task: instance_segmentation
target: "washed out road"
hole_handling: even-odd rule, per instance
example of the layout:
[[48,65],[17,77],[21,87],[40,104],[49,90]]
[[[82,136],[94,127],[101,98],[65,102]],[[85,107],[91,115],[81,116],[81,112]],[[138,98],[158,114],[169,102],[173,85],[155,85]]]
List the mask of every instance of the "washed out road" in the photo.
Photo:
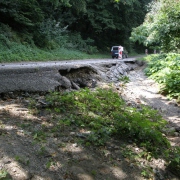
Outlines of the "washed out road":
[[60,77],[59,71],[62,70],[67,70],[73,68],[77,68],[90,65],[88,66],[99,64],[115,64],[118,62],[135,62],[137,58],[128,58],[123,60],[115,59],[98,59],[76,60],[60,61],[38,62],[31,62],[9,63],[0,63],[0,93],[4,93],[14,91],[27,91],[31,92],[46,91],[50,91],[55,89],[59,84],[59,75]]

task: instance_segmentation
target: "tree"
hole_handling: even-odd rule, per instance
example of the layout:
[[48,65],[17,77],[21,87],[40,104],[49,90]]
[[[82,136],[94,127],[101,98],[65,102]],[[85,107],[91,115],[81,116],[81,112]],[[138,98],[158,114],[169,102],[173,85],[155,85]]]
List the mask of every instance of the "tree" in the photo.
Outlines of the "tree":
[[[103,49],[109,48],[113,45],[122,44],[120,45],[130,46],[129,38],[132,28],[137,26],[143,22],[143,18],[146,12],[145,5],[151,0],[122,0],[117,3],[113,0],[86,0],[86,11],[82,11],[79,13],[70,9],[69,15],[70,13],[74,19],[70,24],[68,16],[67,17],[68,20],[64,22],[69,24],[69,30],[73,32],[80,32],[84,39],[90,38],[94,40],[97,47]],[[66,8],[66,12],[69,10]]]
[[132,33],[131,34],[131,40],[134,42],[139,41],[137,42],[142,43],[147,46],[158,46],[165,52],[173,51],[175,52],[179,52],[180,50],[180,4],[179,0],[160,0],[156,1],[153,1],[150,5],[150,11],[147,13],[144,21],[143,24],[133,29]]
[[100,49],[107,50],[113,45],[122,45],[128,48],[130,45],[129,38],[132,28],[137,26],[141,23],[146,12],[145,6],[150,0],[121,0],[119,1],[111,0],[40,0],[0,0],[0,15],[1,17],[0,22],[7,25],[20,34],[20,39],[24,41],[29,38],[38,46],[42,48],[49,47],[47,48],[55,47],[58,45],[56,40],[59,39],[59,44],[62,39],[62,31],[64,31],[66,27],[69,32],[69,36],[76,34],[81,37],[80,40],[90,42],[92,46],[96,46]]
[[20,29],[32,27],[39,23],[39,22],[43,20],[44,17],[41,9],[38,2],[35,0],[27,1],[29,0],[8,0],[4,1],[0,1],[0,10],[1,22],[2,22],[9,25],[15,29],[21,30]]

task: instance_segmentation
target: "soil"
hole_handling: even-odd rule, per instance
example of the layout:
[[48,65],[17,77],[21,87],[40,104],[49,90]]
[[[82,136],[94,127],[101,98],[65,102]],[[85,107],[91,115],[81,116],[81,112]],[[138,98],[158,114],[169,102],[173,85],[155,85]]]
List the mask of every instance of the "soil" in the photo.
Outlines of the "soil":
[[[28,93],[19,95],[15,98],[0,99],[0,180],[4,175],[4,179],[23,180],[122,180],[140,180],[147,179],[176,180],[180,179],[167,169],[164,159],[152,159],[151,161],[141,158],[135,159],[128,149],[133,150],[137,154],[143,151],[130,141],[112,139],[107,142],[106,146],[101,147],[83,146],[78,139],[84,138],[83,133],[88,133],[83,128],[79,129],[76,127],[65,127],[57,131],[52,131],[56,128],[52,120],[53,118],[42,112],[37,117],[30,112],[28,107],[30,103],[29,96],[39,100],[44,96],[36,95],[29,95]],[[154,81],[149,79],[144,75],[143,70],[145,66],[132,65],[134,69],[128,74],[130,81],[123,90],[122,96],[126,101],[132,105],[137,106],[141,104],[146,104],[158,110],[169,123],[169,134],[168,138],[173,146],[180,146],[180,106],[173,100],[169,100],[164,96],[159,94],[159,87]],[[51,133],[46,136],[43,131],[45,127],[53,128]],[[121,92],[120,83],[115,83],[116,88]],[[31,134],[35,131],[40,132],[39,134]]]

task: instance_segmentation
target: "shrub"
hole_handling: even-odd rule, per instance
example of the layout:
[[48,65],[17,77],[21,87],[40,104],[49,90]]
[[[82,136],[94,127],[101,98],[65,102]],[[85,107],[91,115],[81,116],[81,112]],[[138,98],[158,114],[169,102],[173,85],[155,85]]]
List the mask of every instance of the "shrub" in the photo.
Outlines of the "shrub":
[[150,150],[155,152],[157,147],[160,149],[163,149],[163,147],[169,147],[169,142],[162,136],[161,129],[165,128],[166,122],[158,113],[158,112],[149,108],[144,106],[139,110],[135,108],[126,106],[125,102],[119,97],[119,95],[112,90],[108,90],[98,89],[92,93],[89,89],[84,89],[80,91],[62,94],[56,93],[51,93],[47,98],[47,100],[54,109],[55,112],[62,113],[71,114],[71,118],[73,115],[73,123],[81,127],[85,127],[91,131],[91,133],[88,139],[92,144],[101,145],[106,142],[107,139],[113,136],[120,137],[124,136],[138,142],[143,146]]
[[153,55],[147,57],[148,61],[148,65],[146,69],[145,70],[146,75],[151,76],[149,77],[157,81],[161,86],[161,92],[167,95],[171,98],[175,98],[180,99],[180,54],[170,53],[171,54]]

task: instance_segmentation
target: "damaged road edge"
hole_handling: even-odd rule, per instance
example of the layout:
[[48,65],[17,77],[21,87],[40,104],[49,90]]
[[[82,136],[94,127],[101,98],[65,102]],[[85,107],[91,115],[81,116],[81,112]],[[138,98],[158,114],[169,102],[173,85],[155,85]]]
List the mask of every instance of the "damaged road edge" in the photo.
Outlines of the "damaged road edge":
[[127,75],[128,71],[132,70],[132,67],[129,67],[126,63],[122,62],[113,63],[109,62],[110,63],[90,64],[72,64],[60,65],[49,67],[44,68],[36,67],[29,67],[21,69],[12,69],[14,68],[6,69],[0,69],[0,94],[3,93],[22,91],[23,92],[47,92],[52,91],[71,90],[73,89],[78,90],[86,87],[93,88],[97,86],[98,82],[112,82],[118,81],[119,77],[123,75]]

